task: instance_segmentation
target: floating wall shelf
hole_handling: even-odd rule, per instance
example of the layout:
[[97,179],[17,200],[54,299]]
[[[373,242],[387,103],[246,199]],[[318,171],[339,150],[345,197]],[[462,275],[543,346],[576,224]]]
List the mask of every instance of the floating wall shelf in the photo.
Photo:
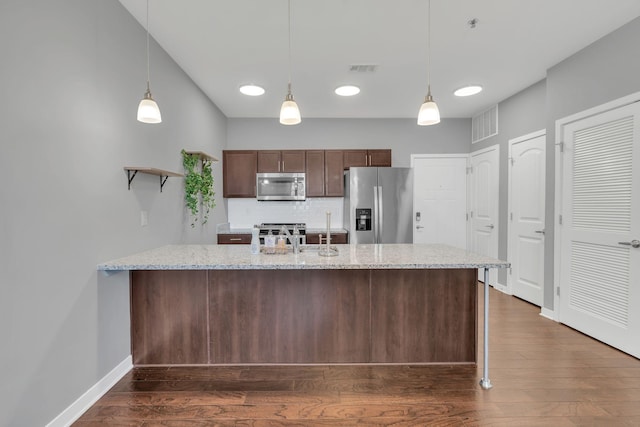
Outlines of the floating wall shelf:
[[182,177],[185,175],[178,173],[169,171],[155,168],[147,167],[130,167],[128,166],[123,169],[127,171],[128,183],[128,187],[129,191],[132,182],[138,172],[152,175],[159,176],[160,180],[160,191],[162,192],[163,187],[169,177]]
[[185,150],[185,153],[192,155],[198,155],[201,159],[206,160],[208,160],[213,162],[217,162],[220,160],[219,159],[201,151],[189,151]]

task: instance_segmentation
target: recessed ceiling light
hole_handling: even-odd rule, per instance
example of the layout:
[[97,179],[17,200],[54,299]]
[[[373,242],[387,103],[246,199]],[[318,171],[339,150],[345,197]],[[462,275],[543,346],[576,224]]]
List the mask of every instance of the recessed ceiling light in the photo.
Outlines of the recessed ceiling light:
[[335,93],[340,96],[352,96],[356,95],[360,92],[360,88],[356,86],[352,85],[344,85],[335,89]]
[[251,84],[247,84],[246,85],[242,85],[239,89],[242,94],[250,96],[260,96],[264,94],[265,93],[265,89],[259,86]]
[[462,97],[474,95],[482,91],[483,90],[482,86],[478,85],[468,85],[470,86],[463,87],[455,91],[454,94],[456,96]]

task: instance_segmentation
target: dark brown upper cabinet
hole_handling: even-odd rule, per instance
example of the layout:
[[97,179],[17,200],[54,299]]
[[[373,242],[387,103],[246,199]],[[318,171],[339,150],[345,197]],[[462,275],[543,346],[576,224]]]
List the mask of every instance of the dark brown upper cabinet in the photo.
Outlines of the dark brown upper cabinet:
[[258,162],[257,171],[260,173],[271,173],[286,172],[305,172],[305,150],[258,150]]
[[342,150],[325,150],[325,167],[324,171],[325,189],[325,196],[330,197],[344,197],[344,167],[343,154]]
[[225,150],[223,153],[223,197],[230,198],[256,197],[256,177],[258,152],[254,150]]
[[381,167],[391,166],[391,149],[373,149],[369,150],[363,149],[357,150],[343,150],[343,158],[344,164],[343,166],[345,170],[351,167],[364,167],[383,166]]

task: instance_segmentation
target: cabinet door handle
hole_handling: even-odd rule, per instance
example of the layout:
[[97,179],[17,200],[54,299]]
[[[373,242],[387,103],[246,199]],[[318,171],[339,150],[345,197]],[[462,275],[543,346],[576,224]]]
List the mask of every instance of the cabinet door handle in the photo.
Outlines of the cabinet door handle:
[[233,241],[240,241],[243,239],[241,238],[231,238],[228,240]]

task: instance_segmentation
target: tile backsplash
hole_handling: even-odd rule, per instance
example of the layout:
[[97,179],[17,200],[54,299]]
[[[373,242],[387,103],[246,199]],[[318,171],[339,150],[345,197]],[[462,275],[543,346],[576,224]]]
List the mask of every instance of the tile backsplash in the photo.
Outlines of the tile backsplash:
[[230,228],[251,228],[254,224],[267,223],[306,223],[308,228],[326,228],[326,211],[331,212],[331,228],[343,228],[343,198],[309,198],[304,201],[259,201],[255,199],[231,198],[227,200]]

